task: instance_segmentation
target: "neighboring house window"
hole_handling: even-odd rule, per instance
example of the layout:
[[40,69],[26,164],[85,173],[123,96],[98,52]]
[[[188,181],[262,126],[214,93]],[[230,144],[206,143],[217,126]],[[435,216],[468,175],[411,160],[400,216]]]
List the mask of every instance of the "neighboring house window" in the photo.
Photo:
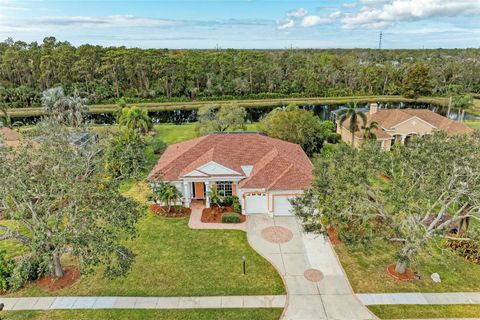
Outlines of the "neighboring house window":
[[232,182],[226,181],[220,181],[216,183],[216,185],[218,192],[224,196],[231,196],[232,194]]

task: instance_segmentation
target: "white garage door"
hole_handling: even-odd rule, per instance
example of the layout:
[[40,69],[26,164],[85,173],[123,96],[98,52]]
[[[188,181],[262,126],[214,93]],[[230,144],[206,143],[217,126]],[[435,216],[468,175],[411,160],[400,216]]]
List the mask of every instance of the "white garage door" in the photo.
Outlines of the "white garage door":
[[295,196],[287,195],[274,195],[273,198],[273,211],[274,215],[279,216],[290,216],[294,214],[292,208],[292,206],[289,200],[295,198]]
[[266,193],[262,193],[258,192],[260,193],[249,193],[245,194],[246,204],[245,210],[247,214],[258,213],[267,213],[268,211],[268,198]]

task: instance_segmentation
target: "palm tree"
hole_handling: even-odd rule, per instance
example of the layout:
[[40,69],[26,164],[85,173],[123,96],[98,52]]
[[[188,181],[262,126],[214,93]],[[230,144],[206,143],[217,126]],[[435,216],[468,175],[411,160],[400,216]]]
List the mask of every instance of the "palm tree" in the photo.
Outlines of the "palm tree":
[[174,203],[181,195],[180,191],[173,185],[169,183],[165,182],[162,182],[156,193],[157,193],[157,197],[162,203],[166,203],[168,207],[167,212],[168,214],[171,210],[172,203]]
[[378,128],[378,123],[374,121],[372,121],[369,126],[362,126],[362,128],[364,131],[364,135],[365,139],[372,140],[376,140],[376,134],[372,131]]
[[145,109],[141,109],[135,106],[129,108],[123,108],[119,116],[118,117],[118,121],[119,125],[123,125],[130,129],[135,130],[139,132],[144,136],[153,126],[152,121],[148,114],[148,111]]
[[340,110],[338,113],[339,120],[341,125],[348,119],[349,121],[349,129],[352,134],[352,138],[351,145],[354,146],[355,134],[359,129],[358,119],[360,118],[365,126],[367,119],[365,114],[357,109],[357,104],[349,101],[346,108]]
[[73,96],[66,96],[62,87],[56,87],[43,91],[41,100],[43,109],[45,113],[53,117],[62,123],[75,127],[79,127],[83,122],[84,117],[88,111],[88,101],[80,96],[78,91],[76,89]]

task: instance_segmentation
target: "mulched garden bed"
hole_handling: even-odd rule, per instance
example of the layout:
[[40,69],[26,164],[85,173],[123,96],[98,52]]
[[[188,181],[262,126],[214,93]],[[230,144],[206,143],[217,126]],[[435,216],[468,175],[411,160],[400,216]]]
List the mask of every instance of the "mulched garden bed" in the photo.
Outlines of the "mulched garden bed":
[[332,227],[327,227],[329,228],[326,228],[327,235],[332,245],[337,245],[341,243],[341,241],[339,238],[337,229]]
[[190,216],[191,212],[191,208],[186,208],[182,206],[173,206],[170,208],[170,212],[168,212],[168,206],[161,206],[158,204],[152,204],[150,207],[150,211],[155,214],[159,216],[166,217],[183,217]]
[[43,289],[49,291],[55,291],[63,289],[68,287],[74,284],[80,277],[80,273],[78,268],[74,266],[70,266],[65,268],[64,272],[64,276],[61,278],[56,278],[51,275],[44,276],[34,282],[38,286]]
[[[227,207],[225,208],[207,208],[203,209],[202,213],[201,222],[206,223],[222,223],[222,217],[223,213],[232,212],[234,211],[231,207]],[[246,216],[241,214],[240,215],[240,223],[245,222],[246,220]]]
[[409,268],[407,268],[404,274],[402,274],[395,272],[396,264],[392,264],[387,266],[387,273],[392,277],[397,280],[404,281],[411,281],[415,279],[415,275],[411,269]]

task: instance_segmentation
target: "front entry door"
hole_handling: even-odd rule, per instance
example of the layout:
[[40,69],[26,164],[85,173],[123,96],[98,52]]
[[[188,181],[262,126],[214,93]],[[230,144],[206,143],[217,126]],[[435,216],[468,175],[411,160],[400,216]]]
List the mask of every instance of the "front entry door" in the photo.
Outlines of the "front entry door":
[[203,182],[195,182],[194,185],[194,198],[197,199],[203,199],[205,198],[205,194],[204,189],[205,187]]

